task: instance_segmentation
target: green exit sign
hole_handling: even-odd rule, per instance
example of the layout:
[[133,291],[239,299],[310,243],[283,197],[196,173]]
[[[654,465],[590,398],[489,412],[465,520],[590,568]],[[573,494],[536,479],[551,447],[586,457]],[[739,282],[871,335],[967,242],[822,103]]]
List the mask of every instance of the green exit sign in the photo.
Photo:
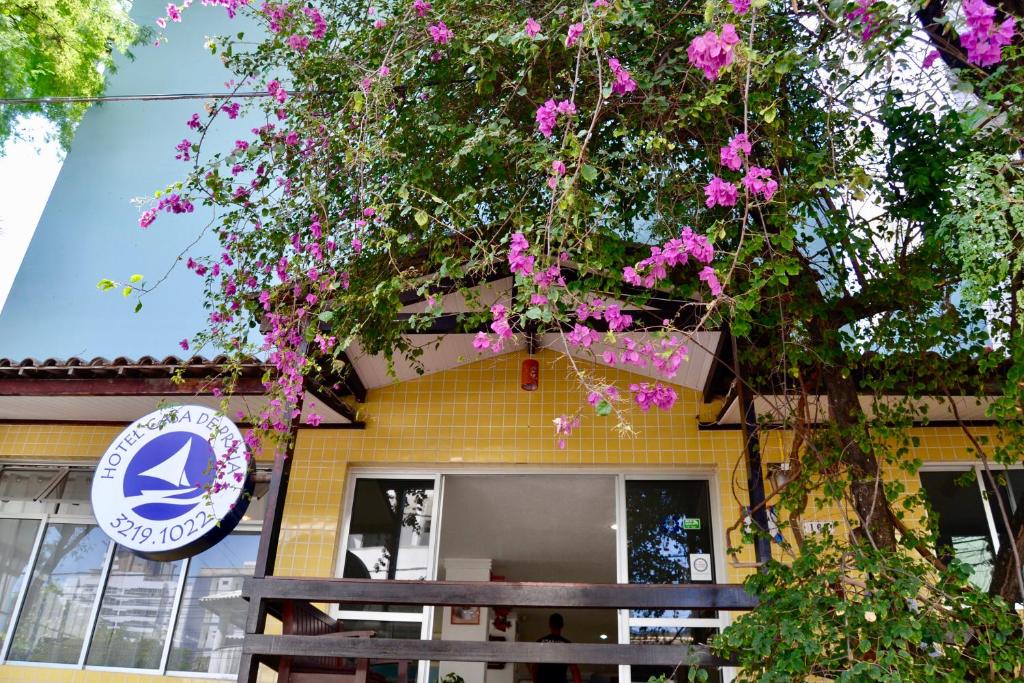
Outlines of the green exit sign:
[[687,518],[683,520],[683,529],[688,530],[701,530],[701,519]]

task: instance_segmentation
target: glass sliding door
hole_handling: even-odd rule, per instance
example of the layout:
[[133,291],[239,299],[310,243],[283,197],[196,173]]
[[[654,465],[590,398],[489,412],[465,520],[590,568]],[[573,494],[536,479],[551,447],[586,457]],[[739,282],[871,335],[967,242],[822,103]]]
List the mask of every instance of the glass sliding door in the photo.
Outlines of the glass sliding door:
[[[713,583],[718,581],[711,490],[707,479],[664,479],[623,477],[621,481],[619,515],[620,541],[620,581],[638,584],[655,583],[660,584]],[[725,624],[716,610],[621,610],[619,643],[682,645],[704,644]],[[619,671],[621,681],[646,682],[651,676],[676,674],[675,680],[687,681],[687,667],[622,666]],[[711,680],[720,680],[718,671],[709,671]]]
[[[434,559],[436,517],[439,477],[370,475],[356,474],[350,482],[347,500],[347,524],[343,537],[338,572],[344,578],[382,580],[425,580],[435,578]],[[346,631],[372,630],[380,637],[426,639],[431,637],[432,608],[424,606],[374,605],[354,605],[335,613]],[[395,666],[377,665],[373,669],[379,679],[389,681],[397,676]],[[426,681],[427,663],[412,664],[409,672],[410,680]]]

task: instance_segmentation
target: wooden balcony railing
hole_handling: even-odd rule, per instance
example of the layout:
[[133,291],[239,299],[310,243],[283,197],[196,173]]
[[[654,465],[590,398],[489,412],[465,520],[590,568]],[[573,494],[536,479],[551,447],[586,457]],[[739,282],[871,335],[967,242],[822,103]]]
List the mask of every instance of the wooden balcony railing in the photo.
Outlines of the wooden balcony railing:
[[[406,662],[420,660],[478,662],[577,663],[581,664],[674,666],[679,664],[714,667],[729,665],[700,645],[605,644],[414,640],[368,637],[373,634],[344,632],[341,625],[310,603],[325,603],[342,605],[367,604],[541,608],[674,610],[707,609],[725,611],[743,611],[755,608],[758,602],[739,585],[725,584],[654,585],[420,581],[386,581],[343,579],[305,579],[270,577],[248,579],[243,592],[250,602],[250,616],[243,645],[239,683],[254,682],[259,662],[278,670],[280,683],[367,681],[367,662],[385,660]],[[263,634],[267,614],[283,621],[283,635]]]

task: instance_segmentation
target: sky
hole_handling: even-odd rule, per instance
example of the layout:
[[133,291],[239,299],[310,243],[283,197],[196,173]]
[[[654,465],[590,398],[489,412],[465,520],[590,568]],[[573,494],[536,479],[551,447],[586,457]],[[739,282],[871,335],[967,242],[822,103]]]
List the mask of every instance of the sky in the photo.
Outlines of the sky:
[[24,122],[20,131],[27,140],[9,140],[0,159],[0,311],[2,311],[20,265],[61,166],[60,150],[58,143],[45,141],[46,132],[52,128],[42,117],[34,117]]

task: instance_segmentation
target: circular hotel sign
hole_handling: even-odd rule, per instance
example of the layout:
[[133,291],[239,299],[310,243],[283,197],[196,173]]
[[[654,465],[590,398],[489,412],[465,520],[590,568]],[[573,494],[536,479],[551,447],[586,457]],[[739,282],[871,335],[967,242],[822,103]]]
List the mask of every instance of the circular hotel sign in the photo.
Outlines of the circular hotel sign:
[[122,432],[107,449],[95,471],[91,495],[93,510],[99,526],[114,541],[144,558],[156,560],[175,560],[194,555],[216,544],[234,528],[247,507],[252,488],[244,442],[238,428],[220,412],[204,406],[188,405],[157,410],[138,420]]

